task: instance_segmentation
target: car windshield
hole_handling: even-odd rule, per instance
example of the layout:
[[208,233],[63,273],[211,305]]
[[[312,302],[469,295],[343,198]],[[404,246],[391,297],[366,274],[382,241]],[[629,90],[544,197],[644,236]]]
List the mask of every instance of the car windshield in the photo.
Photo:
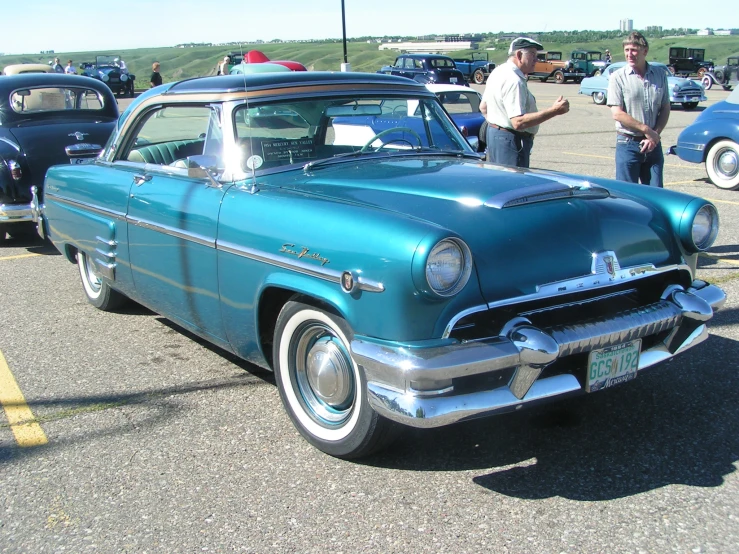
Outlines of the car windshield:
[[101,111],[104,106],[104,100],[98,93],[90,89],[76,88],[44,87],[42,88],[26,88],[13,91],[10,96],[10,104],[15,113],[36,113],[69,110],[88,110]]
[[96,65],[100,67],[101,66],[114,66],[117,59],[120,59],[116,56],[96,56]]
[[304,165],[308,162],[351,155],[376,154],[389,155],[429,149],[436,151],[473,153],[472,149],[434,98],[407,98],[379,96],[374,98],[324,98],[300,101],[237,106],[233,113],[237,154],[244,172],[278,169],[296,164]]

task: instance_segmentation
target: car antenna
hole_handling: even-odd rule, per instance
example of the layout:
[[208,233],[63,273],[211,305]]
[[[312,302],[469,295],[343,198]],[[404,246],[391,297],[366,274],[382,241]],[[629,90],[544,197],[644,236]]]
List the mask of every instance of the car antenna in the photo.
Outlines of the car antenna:
[[[249,155],[245,161],[245,166],[251,170],[252,183],[250,189],[250,194],[255,194],[259,190],[257,186],[256,177],[255,158],[251,155]],[[249,113],[249,100],[247,92],[246,74],[243,67],[241,72],[244,83],[244,87],[246,102],[246,117]],[[251,154],[253,151],[253,143],[252,128],[248,119],[249,123],[247,127],[249,144],[248,153]],[[246,55],[244,52],[243,44],[239,42],[239,47],[241,55],[241,64],[245,66],[246,60]]]

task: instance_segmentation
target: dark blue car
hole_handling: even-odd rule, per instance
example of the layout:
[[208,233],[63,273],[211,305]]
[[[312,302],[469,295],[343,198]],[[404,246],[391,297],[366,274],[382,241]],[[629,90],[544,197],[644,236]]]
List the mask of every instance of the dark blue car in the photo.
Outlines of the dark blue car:
[[103,56],[96,56],[95,63],[87,62],[80,64],[80,71],[82,75],[94,78],[103,82],[115,93],[133,98],[134,96],[134,89],[135,75],[130,74],[118,56],[107,55]]
[[670,148],[669,153],[675,154],[684,161],[695,163],[706,163],[706,171],[711,182],[719,188],[729,190],[739,190],[739,89],[735,89],[725,100],[708,107],[696,118],[694,122],[680,133],[677,145]]
[[383,66],[378,73],[400,76],[411,79],[423,84],[446,83],[468,86],[463,74],[457,67],[453,59],[447,56],[435,54],[402,54],[396,58],[395,63],[391,66]]

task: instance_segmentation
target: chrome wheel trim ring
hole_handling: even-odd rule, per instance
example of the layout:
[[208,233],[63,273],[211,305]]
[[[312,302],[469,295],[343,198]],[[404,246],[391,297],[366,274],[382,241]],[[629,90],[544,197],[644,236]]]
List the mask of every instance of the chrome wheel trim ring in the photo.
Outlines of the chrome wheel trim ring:
[[343,424],[351,415],[354,402],[355,388],[352,363],[344,349],[339,338],[334,335],[331,329],[318,322],[310,322],[301,329],[292,347],[290,356],[294,364],[295,372],[293,385],[296,395],[301,401],[307,414],[318,424],[327,427],[331,427]]

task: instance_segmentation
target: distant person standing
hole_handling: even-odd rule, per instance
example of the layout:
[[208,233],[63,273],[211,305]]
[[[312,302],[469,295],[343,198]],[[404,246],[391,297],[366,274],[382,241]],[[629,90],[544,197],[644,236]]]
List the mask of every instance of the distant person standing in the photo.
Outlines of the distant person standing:
[[623,41],[624,53],[626,65],[612,73],[609,80],[607,103],[610,107],[617,131],[616,152],[616,179],[633,183],[638,183],[658,187],[663,187],[664,156],[662,151],[660,134],[667,124],[670,114],[670,95],[668,86],[667,73],[662,69],[647,63],[648,42],[640,32],[632,32]]
[[64,69],[64,73],[67,74],[71,74],[76,75],[76,70],[73,66],[73,61],[69,59],[67,65]]
[[604,60],[607,64],[611,64],[612,63],[612,59],[610,51],[607,48],[605,51],[605,56]]
[[126,64],[124,60],[120,58],[115,58],[114,62],[115,64],[119,69],[122,74],[128,74],[128,70]]
[[499,164],[528,168],[535,135],[540,124],[556,116],[569,112],[569,102],[561,96],[546,110],[538,111],[535,98],[527,87],[527,75],[533,71],[536,63],[538,50],[543,50],[542,45],[530,38],[520,37],[512,41],[508,53],[509,57],[507,62],[495,68],[487,82],[480,108],[488,123],[487,136],[487,160]]
[[162,78],[160,72],[160,63],[155,61],[152,65],[152,73],[150,79],[150,83],[152,88],[160,85],[163,83]]
[[59,57],[55,57],[52,66],[54,72],[59,73],[64,73],[65,71],[63,66],[61,65]]
[[229,75],[229,70],[230,58],[229,56],[225,56],[220,64],[219,63],[218,70],[218,75]]

